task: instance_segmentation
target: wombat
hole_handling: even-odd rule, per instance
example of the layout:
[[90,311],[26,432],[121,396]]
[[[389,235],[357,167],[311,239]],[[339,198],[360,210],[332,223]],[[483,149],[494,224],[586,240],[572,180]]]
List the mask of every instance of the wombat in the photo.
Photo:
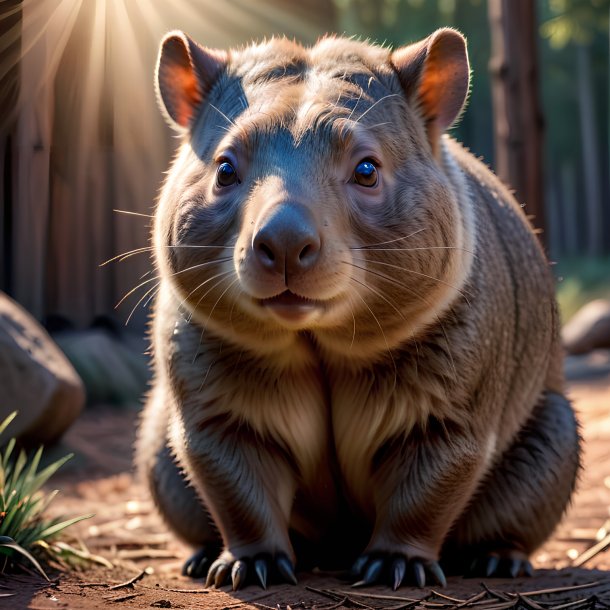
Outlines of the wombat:
[[155,376],[141,424],[136,457],[160,512],[176,534],[199,550],[185,563],[185,573],[219,586],[230,580],[235,590],[249,582],[295,581],[296,567],[349,567],[356,584],[445,583],[445,572],[513,576],[532,572],[528,556],[551,534],[569,501],[579,466],[579,429],[564,390],[553,277],[534,232],[514,198],[486,166],[444,133],[461,113],[469,88],[469,65],[464,37],[454,29],[440,29],[423,41],[395,50],[330,35],[309,48],[280,37],[229,52],[201,47],[182,32],[170,32],[162,42],[156,73],[160,106],[183,140],[160,193],[152,237],[160,285],[151,325]]

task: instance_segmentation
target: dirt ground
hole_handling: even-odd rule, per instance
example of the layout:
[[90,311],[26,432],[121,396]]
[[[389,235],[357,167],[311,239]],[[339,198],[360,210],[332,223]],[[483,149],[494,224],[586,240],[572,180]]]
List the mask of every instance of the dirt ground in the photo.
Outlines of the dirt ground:
[[155,514],[143,488],[132,477],[131,453],[138,409],[89,408],[53,453],[55,457],[73,451],[75,456],[51,483],[62,491],[52,506],[55,513],[69,516],[93,512],[96,516],[72,528],[74,546],[83,542],[90,551],[105,558],[113,567],[94,565],[83,571],[63,572],[50,568],[51,584],[30,573],[0,578],[0,608],[43,610],[52,609],[135,608],[284,609],[401,608],[429,608],[439,610],[464,607],[491,610],[508,608],[551,609],[610,608],[610,352],[598,351],[586,357],[572,358],[567,364],[571,396],[579,414],[584,441],[584,468],[573,504],[552,539],[532,557],[537,573],[527,580],[449,578],[448,587],[442,590],[403,588],[394,594],[387,586],[355,591],[335,574],[299,573],[299,586],[281,585],[265,591],[253,585],[235,594],[227,586],[221,590],[205,589],[202,583],[180,576],[180,566],[190,550],[178,543]]

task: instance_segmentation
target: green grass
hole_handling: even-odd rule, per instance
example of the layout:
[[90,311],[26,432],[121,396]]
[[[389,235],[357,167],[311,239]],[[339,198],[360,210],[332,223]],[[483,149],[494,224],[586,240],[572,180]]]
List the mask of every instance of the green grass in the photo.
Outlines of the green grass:
[[554,267],[554,273],[557,280],[557,297],[563,323],[567,322],[581,307],[590,301],[599,298],[610,299],[610,257],[594,258],[576,258],[563,260]]
[[[4,555],[4,561],[0,563],[1,574],[11,562],[26,560],[47,579],[46,575],[33,553],[43,549],[49,555],[53,556],[55,547],[51,542],[68,527],[93,515],[80,516],[65,520],[58,518],[50,519],[44,515],[49,505],[58,492],[45,492],[41,488],[57,470],[73,456],[68,455],[41,469],[40,464],[43,448],[39,448],[33,455],[28,456],[23,450],[15,452],[16,440],[11,438],[0,455],[0,557]],[[16,415],[15,411],[0,424],[0,437]],[[61,560],[61,547],[58,547],[57,554]]]

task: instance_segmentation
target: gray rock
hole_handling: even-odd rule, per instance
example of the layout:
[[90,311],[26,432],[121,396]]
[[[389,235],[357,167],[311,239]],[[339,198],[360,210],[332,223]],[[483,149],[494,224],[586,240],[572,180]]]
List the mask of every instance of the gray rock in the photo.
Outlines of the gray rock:
[[562,331],[562,338],[564,346],[568,354],[576,355],[586,353],[599,348],[610,348],[610,301],[599,299],[590,302],[581,308],[565,326]]
[[27,312],[5,294],[0,291],[0,421],[4,420],[12,411],[18,411],[18,415],[3,434],[0,442],[15,436],[27,444],[50,443],[58,439],[80,413],[85,403],[85,391],[81,380],[66,357],[39,323]]

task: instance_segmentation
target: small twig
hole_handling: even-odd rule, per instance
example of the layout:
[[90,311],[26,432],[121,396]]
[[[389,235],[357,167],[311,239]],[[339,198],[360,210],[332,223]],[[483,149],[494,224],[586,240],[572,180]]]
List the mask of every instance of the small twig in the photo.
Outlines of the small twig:
[[78,586],[81,587],[85,588],[90,587],[103,587],[108,588],[110,585],[108,583],[94,582],[86,582],[84,583],[78,583]]
[[309,586],[305,586],[305,589],[336,601],[341,598],[341,596],[337,594],[327,590],[322,590]]
[[516,608],[518,604],[518,599],[514,599],[506,602],[494,603],[494,600],[487,600],[487,603],[491,602],[491,605],[480,606],[485,608],[485,610],[506,610],[512,608]]
[[557,605],[552,607],[552,610],[563,610],[569,608],[574,608],[584,604],[583,603],[589,604],[593,601],[597,601],[594,595],[593,598],[588,598],[580,599],[568,602],[563,604]]
[[524,594],[519,593],[517,596],[520,601],[528,608],[531,610],[545,610],[544,607],[539,604],[533,600],[529,599],[529,597]]
[[502,592],[489,588],[485,582],[481,582],[480,584],[487,593],[493,597],[499,600],[506,602],[511,600],[511,597]]
[[456,605],[456,608],[461,608],[466,607],[475,603],[479,601],[486,596],[486,591],[482,591],[477,594],[473,596],[461,603]]
[[237,608],[246,604],[255,602],[259,600],[264,599],[276,593],[272,591],[248,600],[242,600],[234,604],[228,605],[223,606],[223,609],[226,610],[234,608]]
[[580,567],[597,555],[602,552],[606,550],[610,545],[610,532],[601,540],[591,547],[586,550],[573,560],[572,565],[574,567]]
[[111,603],[116,603],[124,601],[135,598],[136,597],[144,595],[143,593],[139,592],[133,592],[135,593],[131,593],[124,595],[112,598],[113,597],[105,597],[104,599]]
[[150,573],[150,568],[146,568],[132,578],[127,581],[114,585],[109,587],[109,590],[115,590],[127,587],[132,587],[134,583],[135,583],[142,579]]
[[420,602],[425,601],[422,599],[417,599],[399,596],[378,594],[373,594],[361,592],[352,591],[336,590],[332,590],[342,595],[364,597],[383,600],[407,602]]
[[[317,607],[321,610],[333,610],[339,607],[344,604],[348,601],[346,597],[343,598],[343,599],[330,605],[323,606]],[[313,606],[316,607],[318,606]]]
[[465,602],[467,600],[460,599],[446,595],[435,590],[431,589],[431,592],[436,596],[443,599],[456,603],[461,604]]
[[562,592],[566,592],[594,587],[599,586],[603,584],[608,584],[598,581],[593,581],[595,582],[578,585],[545,589],[532,591],[522,592],[521,595],[525,595],[529,597],[535,596]]

